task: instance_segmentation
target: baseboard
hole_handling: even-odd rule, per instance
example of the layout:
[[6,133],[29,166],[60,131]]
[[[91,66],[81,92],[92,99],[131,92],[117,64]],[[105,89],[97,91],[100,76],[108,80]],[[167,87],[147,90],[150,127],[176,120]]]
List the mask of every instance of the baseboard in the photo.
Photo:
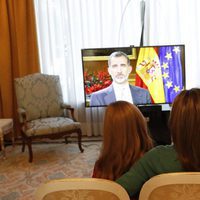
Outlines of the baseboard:
[[[32,142],[33,144],[36,143],[65,143],[65,140],[62,138],[56,140],[56,139],[53,140],[46,138],[42,139],[39,139],[35,140]],[[82,136],[82,142],[87,142],[102,141],[102,136]],[[77,137],[68,137],[67,142],[68,140],[68,144],[69,143],[77,142]],[[12,142],[10,140],[5,140],[4,142],[6,147],[7,146],[12,145]],[[17,138],[16,140],[15,138],[15,144],[22,144],[22,142],[21,138]]]

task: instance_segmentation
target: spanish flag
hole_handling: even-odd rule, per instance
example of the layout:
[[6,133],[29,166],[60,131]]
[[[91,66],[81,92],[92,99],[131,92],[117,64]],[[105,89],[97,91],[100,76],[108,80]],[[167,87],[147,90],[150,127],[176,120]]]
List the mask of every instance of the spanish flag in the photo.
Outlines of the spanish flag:
[[[161,67],[158,55],[154,48],[152,47],[141,47],[139,53],[137,62],[136,67],[136,73],[142,80],[147,87],[154,102],[155,103],[164,103],[165,101],[165,97],[163,83]],[[137,82],[136,80],[136,84],[137,86]]]

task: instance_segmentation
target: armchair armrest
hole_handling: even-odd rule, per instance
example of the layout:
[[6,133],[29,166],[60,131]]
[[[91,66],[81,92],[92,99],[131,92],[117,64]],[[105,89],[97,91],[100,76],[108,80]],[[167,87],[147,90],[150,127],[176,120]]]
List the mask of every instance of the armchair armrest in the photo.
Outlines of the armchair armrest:
[[71,105],[70,105],[66,103],[62,103],[61,106],[61,108],[65,109],[70,108],[71,108]]
[[20,119],[20,121],[22,124],[25,120],[26,122],[26,113],[25,109],[21,108],[18,108],[17,111],[19,115]]
[[71,105],[64,103],[62,103],[61,106],[62,108],[67,110],[70,111],[71,118],[76,122],[77,122],[77,121],[74,115],[74,109]]
[[26,110],[22,108],[18,108],[17,111],[19,115],[19,119],[21,124],[23,124],[25,129],[27,128],[27,123],[26,114]]

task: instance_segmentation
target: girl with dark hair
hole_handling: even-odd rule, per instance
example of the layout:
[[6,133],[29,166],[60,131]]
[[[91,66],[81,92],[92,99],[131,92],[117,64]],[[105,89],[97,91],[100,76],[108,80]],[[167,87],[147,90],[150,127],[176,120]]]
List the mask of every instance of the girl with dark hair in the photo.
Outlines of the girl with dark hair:
[[200,171],[200,147],[199,143],[200,139],[200,88],[193,88],[193,89],[181,91],[179,95],[175,98],[170,115],[169,122],[169,126],[173,143],[170,145],[162,145],[155,147],[148,152],[140,159],[136,162],[132,168],[118,179],[116,181],[120,184],[126,189],[130,196],[137,194],[140,190],[142,186],[147,180],[156,175],[163,173],[172,172],[195,171]]

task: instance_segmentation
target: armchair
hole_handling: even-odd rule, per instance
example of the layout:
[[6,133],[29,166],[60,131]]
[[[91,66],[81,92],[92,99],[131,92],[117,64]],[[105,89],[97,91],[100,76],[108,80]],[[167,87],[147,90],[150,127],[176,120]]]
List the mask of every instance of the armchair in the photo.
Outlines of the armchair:
[[195,200],[200,199],[200,172],[174,172],[170,173],[166,173],[154,176],[146,182],[144,184],[141,189],[139,196],[139,200],[191,200]]
[[59,76],[55,75],[50,75],[44,74],[37,73],[29,75],[20,78],[16,78],[14,81],[16,95],[18,107],[19,118],[21,125],[21,133],[23,142],[22,149],[23,153],[25,149],[25,144],[27,144],[29,152],[29,162],[32,162],[33,158],[32,145],[32,140],[40,138],[45,138],[56,139],[64,137],[66,140],[66,137],[73,133],[77,133],[78,137],[78,145],[81,152],[83,151],[81,144],[82,132],[80,123],[75,120],[74,113],[74,108],[69,105],[63,103],[63,99]]
[[51,199],[62,200],[66,199],[75,200],[104,200],[102,199],[109,200],[130,200],[129,196],[125,189],[120,185],[116,182],[104,179],[94,178],[65,178],[63,179],[59,179],[47,181],[47,182],[40,185],[37,189],[35,193],[34,198],[36,200],[53,200]]

